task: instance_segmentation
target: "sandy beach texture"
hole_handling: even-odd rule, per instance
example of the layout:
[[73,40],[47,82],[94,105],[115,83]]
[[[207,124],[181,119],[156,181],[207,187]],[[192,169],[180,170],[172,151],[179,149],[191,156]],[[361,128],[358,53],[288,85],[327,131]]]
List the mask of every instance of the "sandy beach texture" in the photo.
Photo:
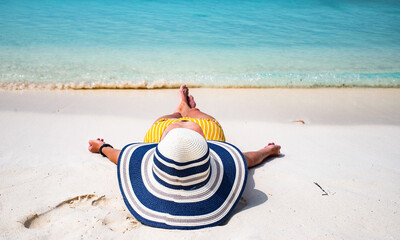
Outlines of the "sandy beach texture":
[[283,155],[250,170],[246,189],[242,199],[231,217],[224,225],[193,231],[164,230],[145,226],[135,220],[124,205],[118,185],[116,166],[99,155],[90,153],[87,149],[87,140],[102,137],[118,149],[129,143],[141,141],[146,131],[158,116],[172,112],[178,102],[177,89],[166,90],[28,91],[0,91],[0,239],[400,239],[400,89],[191,89],[200,109],[216,117],[223,126],[227,139],[244,151],[260,149],[272,141],[281,145]]

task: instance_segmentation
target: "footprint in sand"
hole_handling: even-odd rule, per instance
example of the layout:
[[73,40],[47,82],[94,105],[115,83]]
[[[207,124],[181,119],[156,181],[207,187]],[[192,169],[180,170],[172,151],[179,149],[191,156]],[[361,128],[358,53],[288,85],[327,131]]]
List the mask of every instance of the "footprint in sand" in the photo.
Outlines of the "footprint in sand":
[[[121,201],[117,199],[110,199],[103,196],[99,197],[93,194],[88,194],[75,197],[62,202],[50,210],[40,214],[35,214],[27,218],[27,220],[23,223],[25,227],[30,229],[37,228],[43,228],[49,225],[55,224],[63,218],[73,221],[80,222],[86,226],[89,224],[93,225],[101,221],[101,225],[107,226],[110,230],[124,233],[125,232],[137,227],[140,223],[121,205]],[[91,221],[86,220],[91,217]]]

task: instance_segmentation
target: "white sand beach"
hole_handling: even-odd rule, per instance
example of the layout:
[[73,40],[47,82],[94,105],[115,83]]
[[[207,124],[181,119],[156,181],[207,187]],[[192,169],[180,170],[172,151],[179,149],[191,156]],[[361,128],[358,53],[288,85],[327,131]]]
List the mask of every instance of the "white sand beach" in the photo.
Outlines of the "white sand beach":
[[228,141],[244,151],[260,149],[272,141],[282,146],[282,155],[249,170],[249,177],[243,197],[229,220],[221,226],[189,231],[159,229],[143,225],[134,219],[125,206],[118,185],[116,166],[98,154],[92,154],[87,149],[89,139],[102,137],[116,148],[121,148],[127,144],[142,141],[145,133],[157,117],[173,112],[178,102],[177,89],[159,90],[34,91],[0,91],[0,239],[400,239],[400,94],[400,89],[365,89],[361,88],[309,89],[214,89],[197,88],[189,90],[194,96],[200,109],[214,116],[221,123]]

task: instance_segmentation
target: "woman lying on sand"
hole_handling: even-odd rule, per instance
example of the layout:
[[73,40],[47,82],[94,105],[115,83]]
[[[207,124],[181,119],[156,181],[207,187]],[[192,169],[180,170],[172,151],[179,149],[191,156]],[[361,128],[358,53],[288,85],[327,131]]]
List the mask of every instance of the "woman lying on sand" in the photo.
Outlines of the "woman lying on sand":
[[[225,141],[222,129],[214,117],[200,111],[196,106],[193,96],[189,95],[189,90],[186,85],[182,85],[179,90],[179,94],[181,102],[174,113],[160,117],[156,121],[145,137],[145,142],[160,142],[168,132],[176,128],[187,128],[199,133],[207,139],[205,140],[212,140]],[[257,151],[247,152],[242,153],[246,159],[247,165],[249,168],[258,165],[270,156],[276,156],[280,154],[280,146],[270,142],[267,146]],[[89,140],[89,150],[93,153],[99,153],[99,150],[103,145],[102,152],[111,162],[117,164],[120,151],[109,146],[103,146],[105,143],[103,139]],[[206,137],[204,133],[208,131],[208,129],[202,129],[200,125],[196,122],[201,121],[201,119],[206,119],[206,121],[215,123],[218,132],[217,137],[211,136],[208,133]],[[153,137],[148,137],[156,131],[155,127],[166,121],[169,123],[163,124],[162,128],[157,129],[158,132],[162,132],[162,135]],[[190,118],[192,119],[185,119]]]
[[234,146],[225,142],[225,138],[222,128],[215,118],[199,110],[186,85],[181,85],[179,92],[180,102],[175,112],[157,119],[146,135],[143,143],[129,144],[121,150],[115,149],[101,139],[89,141],[89,151],[93,153],[100,153],[111,161],[118,165],[118,175],[121,191],[128,208],[135,217],[144,224],[157,227],[177,229],[193,229],[214,226],[224,221],[229,215],[237,203],[244,189],[247,177],[247,168],[257,166],[270,156],[279,156],[281,146],[272,143],[257,151],[243,153]]

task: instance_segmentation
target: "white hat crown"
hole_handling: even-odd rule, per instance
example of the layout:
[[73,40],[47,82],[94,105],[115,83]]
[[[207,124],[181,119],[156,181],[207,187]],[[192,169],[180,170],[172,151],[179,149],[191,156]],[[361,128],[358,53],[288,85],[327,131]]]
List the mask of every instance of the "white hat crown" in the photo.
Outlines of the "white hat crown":
[[208,151],[208,146],[207,142],[203,136],[196,132],[192,130],[184,128],[175,128],[170,131],[158,145],[158,151],[165,157],[181,163],[186,163],[203,157]]
[[211,172],[210,167],[209,147],[207,142],[202,135],[192,130],[183,128],[177,128],[171,130],[158,145],[153,160],[153,174],[155,178],[162,185],[168,188],[185,190],[192,189],[196,189],[206,184]]

